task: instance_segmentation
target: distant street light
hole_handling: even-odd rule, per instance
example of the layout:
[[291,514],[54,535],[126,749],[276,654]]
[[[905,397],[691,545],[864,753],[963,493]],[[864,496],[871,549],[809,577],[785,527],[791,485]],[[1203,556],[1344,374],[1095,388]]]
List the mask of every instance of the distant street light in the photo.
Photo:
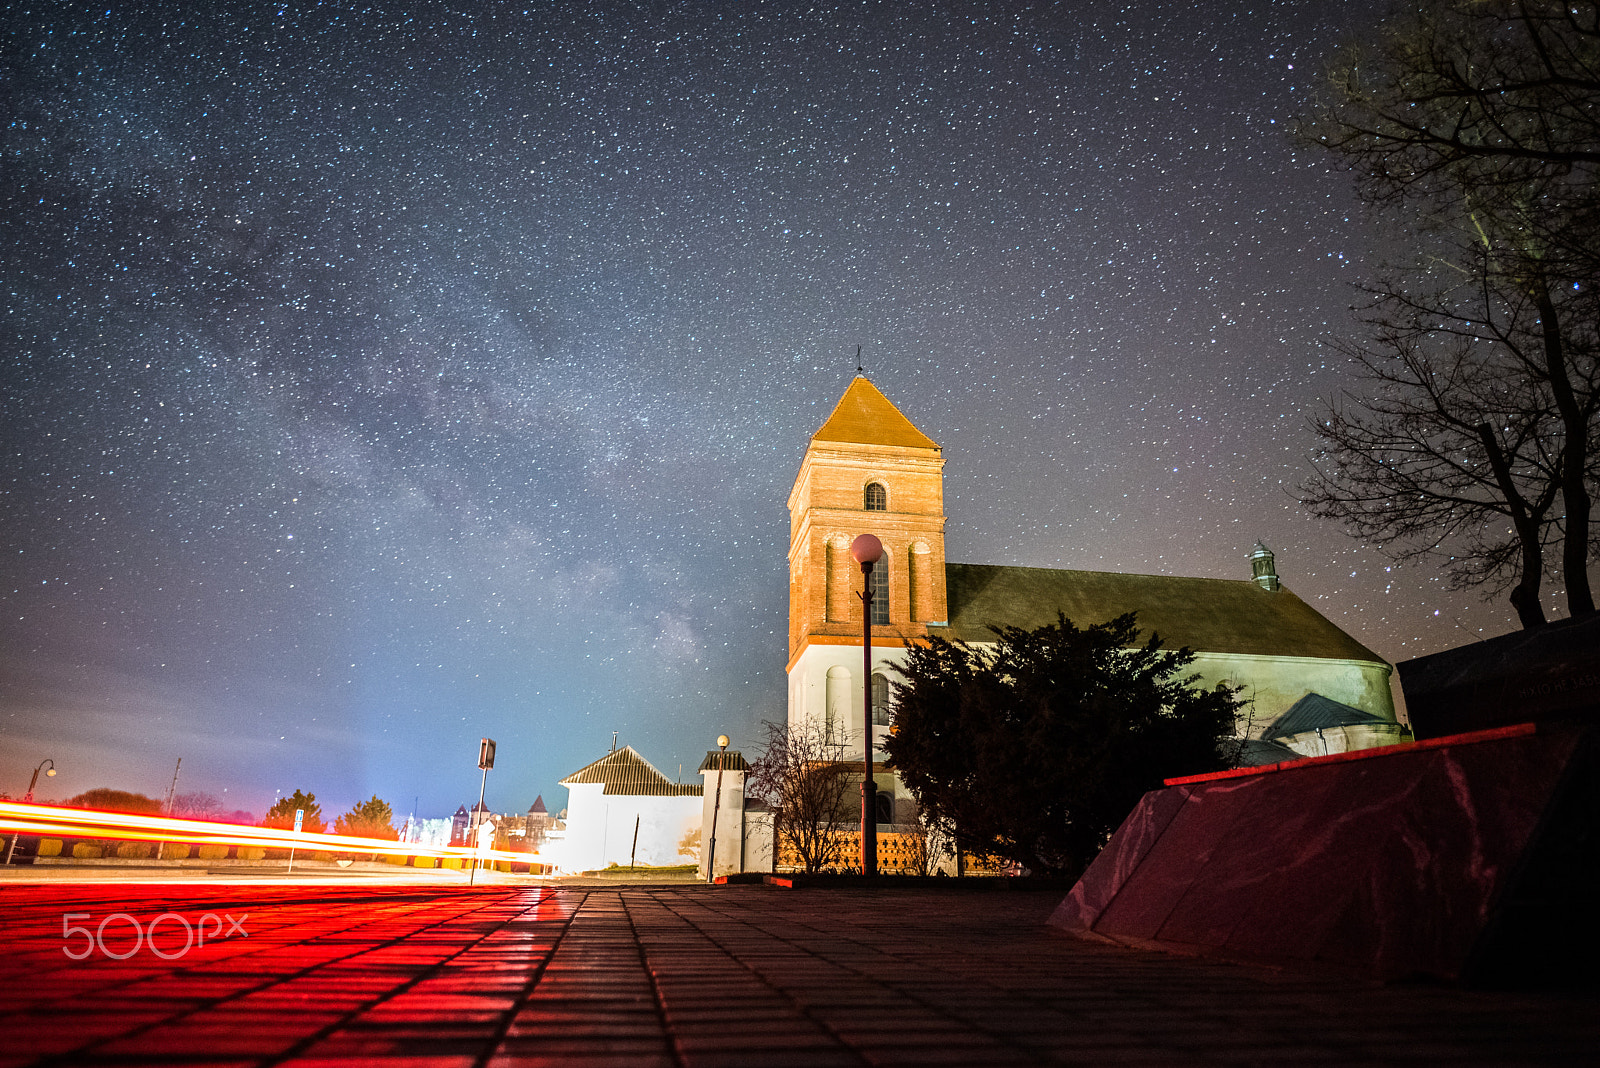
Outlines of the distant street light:
[[[33,802],[33,792],[41,770],[44,770],[47,777],[54,777],[57,773],[53,760],[46,758],[34,769],[24,800],[25,804]],[[18,837],[21,832],[14,832],[7,850],[5,861],[6,867],[11,864]]]
[[871,638],[874,566],[883,556],[882,542],[873,534],[861,534],[851,544],[851,555],[860,564],[863,577],[863,590],[859,595],[863,605],[864,761],[864,777],[862,789],[861,870],[863,875],[877,875],[876,840],[876,817],[877,797],[872,752],[873,748],[872,667]]
[[35,769],[32,775],[28,789],[24,798],[24,802],[32,803],[33,799],[33,792],[41,770],[49,766],[45,773],[47,777],[55,777],[57,772],[52,759],[44,759]]
[[717,741],[719,748],[717,775],[714,797],[713,816],[710,831],[708,853],[708,883],[714,883],[715,879],[714,865],[716,832],[720,802],[722,779],[726,749],[731,739],[726,735],[719,735]]

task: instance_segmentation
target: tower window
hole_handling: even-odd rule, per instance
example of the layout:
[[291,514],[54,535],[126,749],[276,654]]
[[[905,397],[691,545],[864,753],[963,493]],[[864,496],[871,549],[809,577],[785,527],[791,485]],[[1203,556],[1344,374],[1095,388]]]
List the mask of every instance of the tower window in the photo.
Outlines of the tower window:
[[889,705],[890,695],[889,685],[886,676],[880,673],[874,673],[871,678],[872,710],[872,722],[874,726],[889,726],[891,722],[891,710]]
[[867,484],[864,493],[864,509],[871,511],[885,511],[887,507],[887,491],[882,484],[875,482]]
[[871,622],[876,626],[890,623],[889,606],[890,599],[889,588],[889,558],[885,554],[874,566],[870,576],[872,587],[872,601]]

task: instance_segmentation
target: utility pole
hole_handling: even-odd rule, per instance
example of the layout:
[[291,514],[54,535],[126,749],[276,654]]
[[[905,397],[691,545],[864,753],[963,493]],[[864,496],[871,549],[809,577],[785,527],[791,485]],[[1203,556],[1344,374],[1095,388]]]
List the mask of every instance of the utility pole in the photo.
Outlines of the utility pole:
[[[179,757],[175,766],[174,775],[170,784],[165,806],[165,814],[170,818],[174,815],[173,808],[175,797],[175,789],[181,767],[181,757]],[[157,860],[163,859],[164,841],[158,843]]]
[[175,798],[175,790],[181,768],[181,756],[177,761],[167,797],[166,802],[166,814],[169,816],[173,815],[173,806]]

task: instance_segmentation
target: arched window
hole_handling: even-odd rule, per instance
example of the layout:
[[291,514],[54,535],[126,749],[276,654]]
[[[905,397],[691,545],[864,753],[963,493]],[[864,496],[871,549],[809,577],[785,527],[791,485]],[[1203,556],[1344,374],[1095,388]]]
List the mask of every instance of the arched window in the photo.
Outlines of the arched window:
[[846,728],[851,701],[851,674],[848,668],[836,665],[828,669],[825,677],[824,736],[830,743]]
[[887,491],[882,484],[875,482],[867,484],[864,493],[864,509],[871,511],[885,511],[887,507]]
[[872,710],[872,721],[874,726],[889,726],[891,721],[890,692],[887,678],[881,673],[874,673],[871,678]]
[[871,622],[876,626],[890,623],[889,564],[889,558],[886,554],[876,562],[871,573],[872,591],[872,605]]
[[894,824],[894,796],[890,793],[880,791],[875,796],[875,821],[880,824]]

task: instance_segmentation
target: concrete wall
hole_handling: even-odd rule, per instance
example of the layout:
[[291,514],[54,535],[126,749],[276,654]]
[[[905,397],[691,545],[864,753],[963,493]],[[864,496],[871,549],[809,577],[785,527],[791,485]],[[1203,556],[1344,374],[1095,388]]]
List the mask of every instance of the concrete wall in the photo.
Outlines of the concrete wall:
[[567,786],[570,795],[566,832],[557,862],[564,870],[576,872],[603,868],[614,862],[621,866],[629,865],[636,817],[638,821],[637,864],[658,866],[696,863],[696,854],[682,851],[681,842],[701,827],[701,796],[668,797],[604,794],[603,784],[576,784]]
[[765,873],[775,871],[774,859],[775,841],[774,814],[766,808],[752,809],[747,807],[745,811],[744,832],[744,871]]
[[1305,732],[1277,740],[1301,755],[1311,757],[1375,748],[1403,743],[1411,738],[1398,723],[1390,724],[1365,724],[1326,728]]
[[[708,831],[702,831],[699,870],[701,878],[708,878],[708,863],[714,862],[717,876],[744,870],[745,835],[744,786],[745,773],[741,771],[724,771],[720,773],[722,793],[720,806],[716,806],[715,857],[712,861],[711,837]],[[703,828],[711,828],[719,772],[704,770],[701,774],[704,785],[703,797],[699,798],[699,825]]]

